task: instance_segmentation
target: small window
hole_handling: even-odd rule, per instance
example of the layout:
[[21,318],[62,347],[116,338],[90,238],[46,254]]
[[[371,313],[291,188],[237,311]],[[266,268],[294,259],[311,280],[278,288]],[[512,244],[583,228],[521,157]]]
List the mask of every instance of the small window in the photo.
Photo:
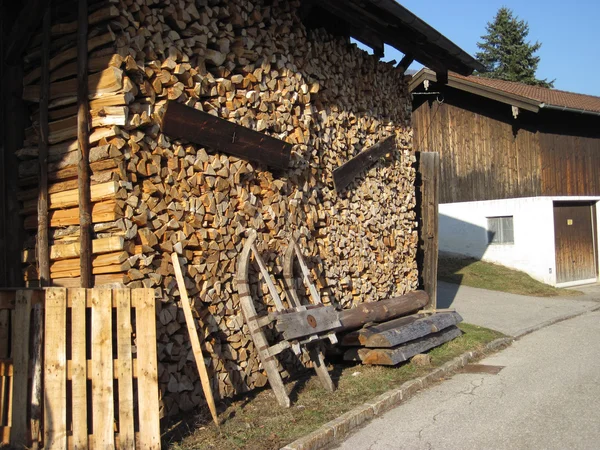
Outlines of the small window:
[[488,232],[488,244],[514,244],[514,239],[513,216],[505,216],[503,217],[487,217],[488,224],[487,228]]

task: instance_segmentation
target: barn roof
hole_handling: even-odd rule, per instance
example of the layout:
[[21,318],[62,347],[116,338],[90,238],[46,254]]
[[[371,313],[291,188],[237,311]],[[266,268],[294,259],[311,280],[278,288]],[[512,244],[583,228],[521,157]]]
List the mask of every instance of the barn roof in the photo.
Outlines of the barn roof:
[[[600,115],[600,97],[528,85],[522,83],[506,81],[474,76],[464,76],[451,72],[448,76],[448,86],[535,112],[543,108],[588,114]],[[409,86],[411,92],[418,88],[426,80],[436,82],[436,74],[428,69],[423,69],[414,75]]]
[[484,70],[483,66],[467,53],[436,30],[394,0],[303,0],[304,18],[314,25],[344,32],[374,49],[375,53],[382,55],[384,43],[396,48],[406,55],[406,63],[414,59],[441,74],[449,70],[468,76],[475,70]]

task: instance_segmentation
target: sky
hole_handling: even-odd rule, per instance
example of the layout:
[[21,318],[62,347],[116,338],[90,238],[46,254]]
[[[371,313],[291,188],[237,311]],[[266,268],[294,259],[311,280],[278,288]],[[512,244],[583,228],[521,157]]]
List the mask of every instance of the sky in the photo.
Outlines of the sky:
[[[531,42],[539,41],[543,45],[537,54],[541,59],[537,73],[538,78],[556,79],[554,86],[557,89],[586,94],[600,96],[600,0],[573,0],[569,1],[549,0],[428,0],[399,0],[402,5],[440,32],[468,53],[474,55],[478,50],[476,44],[485,33],[486,24],[493,20],[498,9],[503,6],[510,8],[516,16],[528,22],[530,30],[528,38]],[[403,55],[392,48],[387,47],[385,59],[399,61]],[[409,69],[417,69],[422,67],[415,62]]]

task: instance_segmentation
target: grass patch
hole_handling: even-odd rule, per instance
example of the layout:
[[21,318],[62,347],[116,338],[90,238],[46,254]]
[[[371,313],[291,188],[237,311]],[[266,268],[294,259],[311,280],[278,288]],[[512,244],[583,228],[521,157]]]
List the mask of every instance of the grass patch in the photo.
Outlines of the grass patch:
[[485,289],[499,291],[516,294],[540,297],[570,296],[583,295],[580,291],[556,288],[538,281],[523,272],[511,269],[500,265],[468,258],[440,257],[438,267],[438,279],[452,283]]
[[335,393],[328,393],[323,389],[315,376],[303,378],[294,382],[294,389],[291,395],[292,407],[288,409],[279,407],[270,389],[254,392],[245,397],[220,408],[219,416],[222,423],[220,431],[212,424],[207,410],[191,420],[178,422],[164,437],[164,447],[176,450],[207,449],[234,449],[261,450],[278,449],[296,439],[313,431],[325,423],[336,418],[355,407],[411,379],[427,374],[431,369],[439,366],[467,351],[482,350],[486,344],[504,335],[495,331],[467,324],[459,324],[464,335],[431,351],[432,362],[430,367],[423,367],[408,363],[396,367],[370,366],[335,364],[332,376],[339,386]]

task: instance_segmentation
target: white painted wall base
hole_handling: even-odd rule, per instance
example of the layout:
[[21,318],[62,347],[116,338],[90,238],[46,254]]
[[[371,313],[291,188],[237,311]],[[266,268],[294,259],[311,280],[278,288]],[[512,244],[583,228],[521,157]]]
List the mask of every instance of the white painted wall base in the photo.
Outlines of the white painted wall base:
[[[525,198],[444,204],[440,204],[439,209],[440,216],[439,225],[439,250],[443,252],[472,257],[481,260],[499,264],[525,272],[539,281],[556,286],[555,247],[553,205],[553,201],[600,201],[599,197],[531,197]],[[513,216],[514,244],[488,244],[488,217],[500,217],[503,216]],[[597,213],[600,214],[600,208],[596,207]]]

